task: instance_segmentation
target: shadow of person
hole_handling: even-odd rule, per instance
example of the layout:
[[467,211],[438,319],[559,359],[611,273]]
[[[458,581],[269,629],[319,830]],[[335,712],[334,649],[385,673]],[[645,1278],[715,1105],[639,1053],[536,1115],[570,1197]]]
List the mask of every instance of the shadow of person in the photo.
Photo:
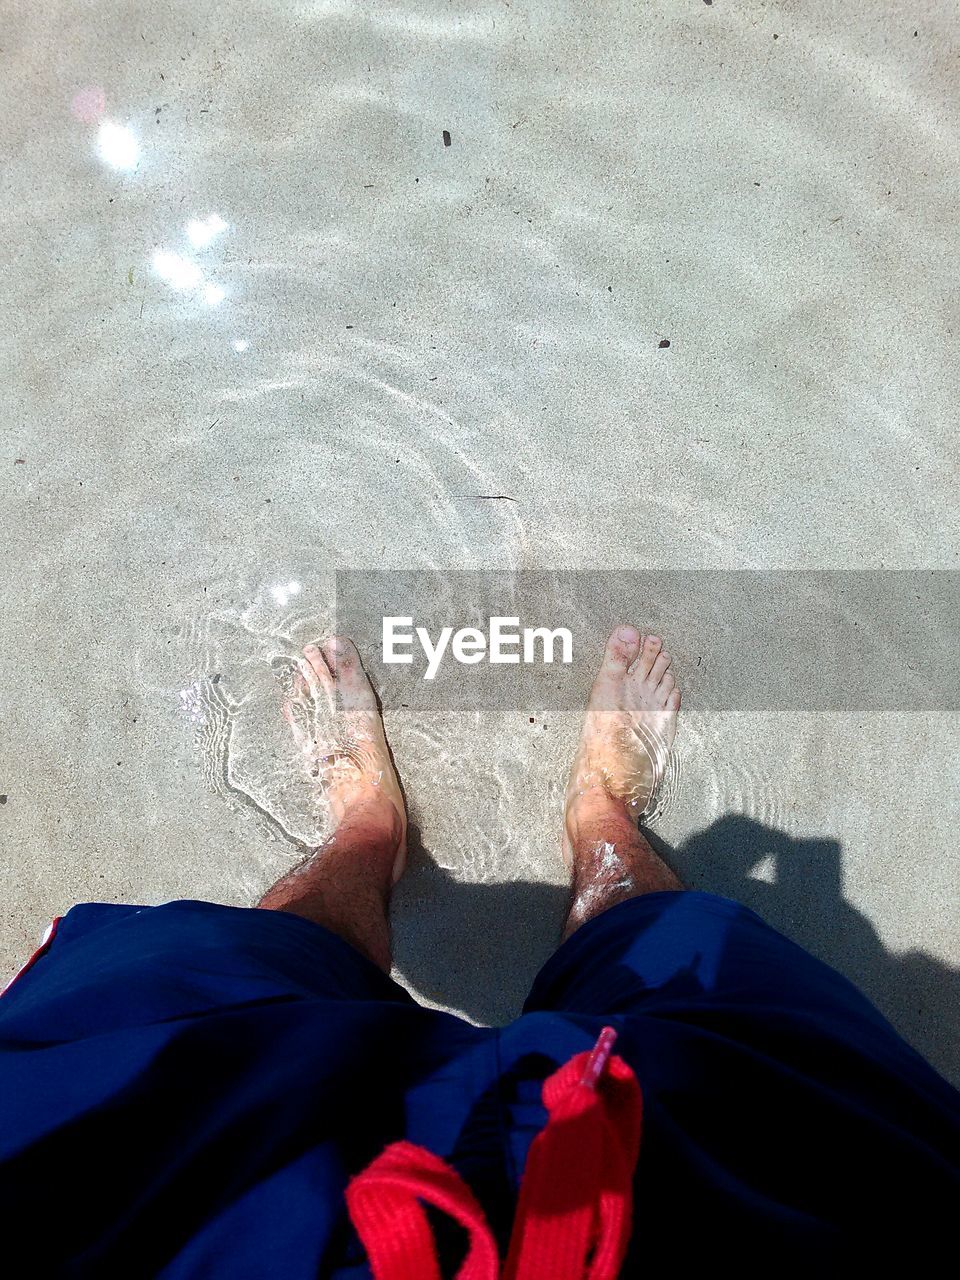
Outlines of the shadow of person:
[[[843,897],[841,844],[834,839],[800,839],[741,815],[727,815],[673,849],[651,832],[645,832],[655,848],[687,885],[741,901],[773,926],[848,977],[932,1065],[951,1081],[960,1084],[960,973],[918,949],[896,954],[887,950],[869,920]],[[411,865],[395,891],[392,913],[396,963],[400,976],[424,998],[459,1012],[478,1023],[500,1026],[518,1015],[538,970],[557,946],[570,895],[565,887],[537,882],[463,883],[437,864],[421,847],[416,829],[411,828]]]
[[960,972],[916,948],[900,954],[888,951],[870,921],[843,896],[841,846],[837,840],[797,838],[742,815],[725,815],[672,851],[654,836],[650,841],[688,886],[734,898],[758,913],[763,919],[850,979],[883,1013],[903,1037],[948,1079],[960,1083]]

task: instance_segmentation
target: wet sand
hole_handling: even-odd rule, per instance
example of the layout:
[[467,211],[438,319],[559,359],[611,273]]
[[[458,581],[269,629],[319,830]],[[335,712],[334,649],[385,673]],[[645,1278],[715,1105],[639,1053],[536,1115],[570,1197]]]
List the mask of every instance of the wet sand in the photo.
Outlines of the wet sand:
[[[366,4],[147,5],[112,1],[100,6],[3,4],[3,337],[4,733],[0,742],[0,962],[11,972],[49,917],[79,899],[157,901],[186,896],[249,904],[298,854],[283,833],[301,802],[269,710],[271,664],[331,625],[335,569],[953,569],[957,566],[955,289],[960,18],[944,0],[902,12],[878,0],[854,14],[833,4]],[[956,928],[960,720],[934,708],[826,713],[709,711],[690,701],[678,741],[683,782],[657,829],[691,884],[740,897],[851,976],[944,1073],[960,1078],[960,944]],[[398,971],[418,992],[480,1020],[508,1019],[555,936],[563,910],[558,813],[577,717],[526,706],[456,718],[388,711],[388,727],[421,845],[395,903]]]

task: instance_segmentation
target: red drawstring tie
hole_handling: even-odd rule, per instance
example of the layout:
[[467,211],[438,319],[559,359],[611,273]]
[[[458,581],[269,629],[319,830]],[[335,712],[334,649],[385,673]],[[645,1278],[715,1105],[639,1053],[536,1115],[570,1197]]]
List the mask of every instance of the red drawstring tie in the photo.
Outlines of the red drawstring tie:
[[[632,1181],[640,1146],[643,1095],[632,1069],[612,1052],[616,1032],[607,1026],[592,1051],[577,1054],[544,1082],[542,1095],[548,1122],[530,1146],[502,1280],[615,1280],[627,1249],[632,1227]],[[392,1144],[350,1183],[346,1192],[348,1212],[367,1252],[375,1280],[442,1280],[435,1243],[422,1201],[444,1212],[466,1229],[470,1245],[455,1280],[499,1280],[501,1269],[495,1241],[479,1202],[452,1167],[425,1149],[405,1141]]]

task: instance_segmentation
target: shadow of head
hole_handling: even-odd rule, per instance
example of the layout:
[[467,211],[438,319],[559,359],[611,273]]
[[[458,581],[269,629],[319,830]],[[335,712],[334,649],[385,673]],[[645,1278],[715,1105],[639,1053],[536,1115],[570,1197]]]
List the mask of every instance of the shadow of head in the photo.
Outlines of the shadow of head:
[[844,897],[841,843],[831,838],[799,838],[741,815],[725,815],[671,852],[653,837],[652,843],[691,888],[699,888],[741,901],[772,925],[847,977],[876,1005],[900,1034],[949,1079],[960,1082],[960,972],[918,948],[901,953],[888,951],[870,920]]

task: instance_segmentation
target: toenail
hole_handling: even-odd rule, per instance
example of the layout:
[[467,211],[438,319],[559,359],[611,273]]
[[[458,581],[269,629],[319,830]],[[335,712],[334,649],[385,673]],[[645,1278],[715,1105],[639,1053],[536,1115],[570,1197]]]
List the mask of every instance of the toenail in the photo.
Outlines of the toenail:
[[650,647],[658,646],[661,642],[658,636],[649,636],[647,642]]
[[630,643],[635,642],[638,638],[638,633],[635,628],[628,626],[622,626],[617,630],[617,635],[620,640]]

